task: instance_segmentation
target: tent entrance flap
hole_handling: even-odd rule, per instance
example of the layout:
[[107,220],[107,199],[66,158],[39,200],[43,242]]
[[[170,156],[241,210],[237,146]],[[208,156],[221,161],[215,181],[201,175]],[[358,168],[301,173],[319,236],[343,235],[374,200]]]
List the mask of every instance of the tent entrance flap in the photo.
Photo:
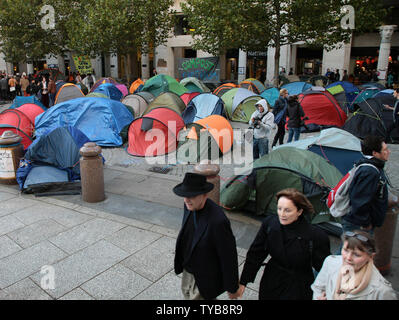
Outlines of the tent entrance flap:
[[141,130],[146,131],[148,131],[152,129],[153,127],[153,119],[151,118],[142,118]]

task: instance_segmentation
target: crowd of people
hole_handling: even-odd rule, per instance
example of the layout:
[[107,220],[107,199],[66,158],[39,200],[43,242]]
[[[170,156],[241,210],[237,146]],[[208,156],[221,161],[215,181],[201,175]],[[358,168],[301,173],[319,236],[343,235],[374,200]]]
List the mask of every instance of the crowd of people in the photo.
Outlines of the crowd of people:
[[51,72],[47,73],[40,73],[37,71],[33,74],[27,75],[24,71],[22,74],[16,73],[15,75],[6,73],[4,70],[0,74],[0,100],[4,102],[13,101],[16,96],[30,96],[34,95],[41,101],[44,106],[48,108],[54,105],[56,93],[56,80],[62,80],[66,82],[77,84],[81,83],[86,86],[89,91],[96,81],[94,74],[81,75],[79,72],[68,72],[68,75],[64,76],[60,74],[56,76],[51,74]]
[[[356,173],[349,190],[349,196],[353,204],[345,215],[340,252],[332,255],[328,236],[323,230],[309,222],[309,217],[314,211],[312,204],[302,192],[291,188],[282,190],[276,194],[277,206],[276,215],[266,216],[247,253],[241,274],[239,274],[236,242],[229,220],[219,206],[208,197],[214,186],[206,180],[205,176],[195,173],[187,173],[182,183],[178,184],[172,191],[184,199],[184,213],[182,225],[176,243],[174,267],[176,274],[182,274],[181,289],[186,300],[215,299],[226,290],[230,299],[242,298],[249,283],[254,282],[263,265],[264,267],[259,288],[259,300],[398,300],[397,295],[391,284],[384,278],[374,264],[373,259],[376,254],[376,246],[374,238],[374,229],[383,223],[387,206],[387,189],[384,167],[389,158],[390,153],[382,138],[375,136],[368,136],[362,142],[362,151],[366,158],[359,161],[358,165],[363,161],[367,161],[376,167],[375,173],[366,168]],[[359,196],[359,190],[365,190],[364,183],[367,183],[367,194]],[[261,103],[258,108],[263,108]]]

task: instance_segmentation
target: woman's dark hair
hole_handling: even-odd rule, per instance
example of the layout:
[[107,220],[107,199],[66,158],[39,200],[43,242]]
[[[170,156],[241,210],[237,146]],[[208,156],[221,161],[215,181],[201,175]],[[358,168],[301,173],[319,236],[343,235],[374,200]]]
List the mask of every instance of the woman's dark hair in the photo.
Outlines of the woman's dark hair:
[[372,136],[370,135],[365,137],[361,144],[361,149],[363,154],[366,155],[372,156],[373,151],[377,152],[381,152],[382,146],[383,141],[384,143],[384,138],[380,136]]
[[[346,240],[348,244],[347,247],[348,248],[352,250],[359,249],[360,251],[368,253],[370,255],[376,252],[375,240],[374,239],[369,233],[359,230],[354,230],[355,236],[350,236],[348,235],[344,232],[341,237],[341,238],[343,244]],[[358,238],[356,235],[362,236]],[[367,239],[367,241],[363,241],[363,239]]]
[[284,197],[292,201],[298,210],[303,209],[303,211],[309,214],[310,214],[314,213],[314,209],[313,206],[304,194],[297,190],[293,188],[290,188],[282,190],[276,194],[277,201],[282,197]]

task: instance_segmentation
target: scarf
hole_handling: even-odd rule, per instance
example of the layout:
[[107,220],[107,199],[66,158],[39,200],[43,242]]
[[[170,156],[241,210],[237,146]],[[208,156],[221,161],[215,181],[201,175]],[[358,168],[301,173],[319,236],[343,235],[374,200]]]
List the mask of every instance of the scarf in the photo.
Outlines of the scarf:
[[364,290],[368,285],[370,281],[372,273],[373,267],[373,261],[371,260],[366,264],[358,271],[354,273],[351,270],[348,266],[343,266],[340,268],[337,280],[336,287],[333,298],[335,300],[345,300],[348,294],[356,294]]

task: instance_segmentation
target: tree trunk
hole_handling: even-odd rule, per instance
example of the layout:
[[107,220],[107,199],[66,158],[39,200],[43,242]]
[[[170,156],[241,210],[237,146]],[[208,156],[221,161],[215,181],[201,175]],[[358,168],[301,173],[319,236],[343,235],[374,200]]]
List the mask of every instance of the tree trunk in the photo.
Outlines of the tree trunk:
[[126,54],[122,57],[124,57],[124,68],[125,74],[127,81],[128,84],[130,84],[130,72],[128,60],[129,59],[128,54]]
[[274,85],[277,87],[279,87],[279,68],[280,50],[280,43],[278,42],[276,42],[275,53],[274,60],[275,64],[274,75]]
[[279,82],[280,84],[279,77],[279,69],[280,49],[281,37],[280,33],[281,31],[281,27],[280,22],[281,24],[280,17],[280,1],[276,0],[274,2],[274,7],[276,18],[276,23],[277,21],[275,40],[274,38],[275,46],[275,53],[274,60],[275,64],[274,77],[274,85],[279,88]]

